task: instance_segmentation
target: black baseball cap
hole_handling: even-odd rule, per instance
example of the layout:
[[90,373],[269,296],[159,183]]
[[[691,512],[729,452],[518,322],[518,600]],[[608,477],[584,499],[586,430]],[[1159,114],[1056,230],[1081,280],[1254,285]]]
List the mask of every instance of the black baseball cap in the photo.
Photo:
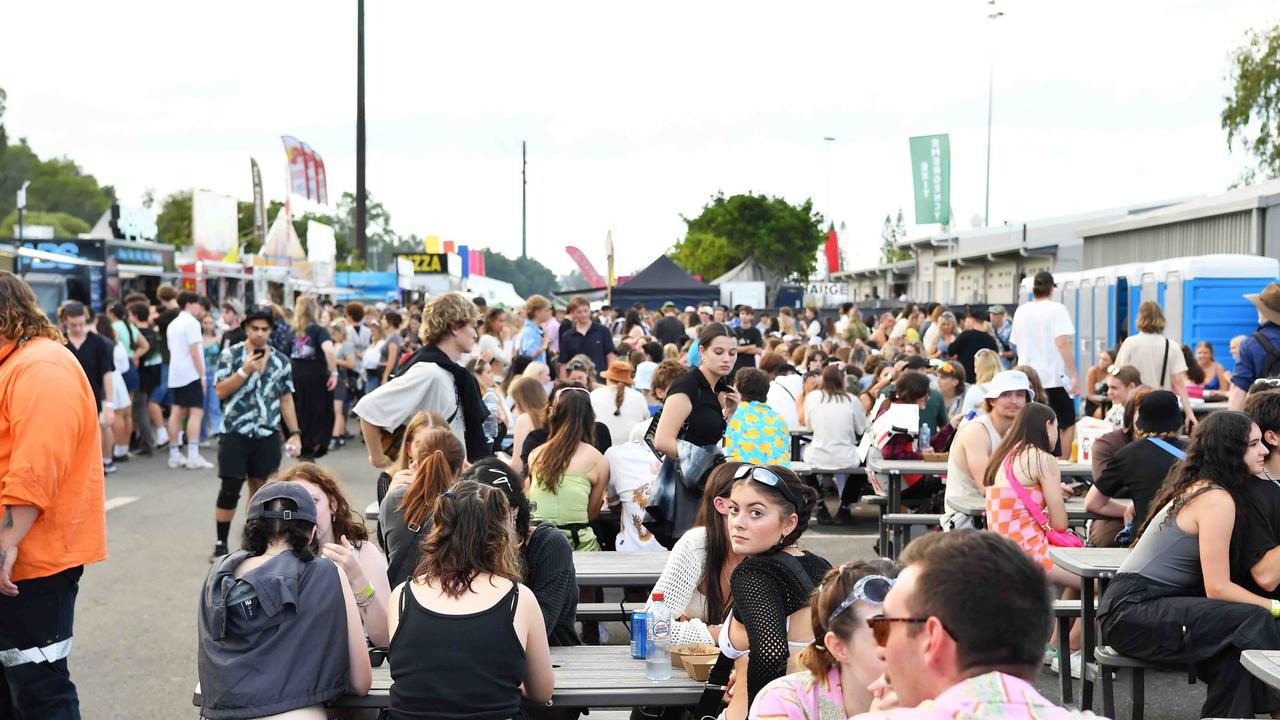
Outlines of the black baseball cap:
[[[294,482],[273,481],[266,484],[255,493],[250,501],[247,519],[268,519],[301,520],[316,524],[317,514],[315,503],[305,488]],[[276,499],[285,499],[293,501],[297,508],[292,510],[274,511],[264,509],[265,504]]]
[[243,323],[245,325],[254,320],[264,320],[274,327],[275,320],[273,311],[269,305],[259,304],[255,304],[248,309],[244,316]]
[[1149,433],[1167,433],[1178,429],[1183,426],[1184,412],[1177,396],[1169,391],[1159,390],[1150,392],[1141,399],[1138,408],[1138,416],[1135,424],[1139,430]]
[[927,358],[917,355],[913,356],[910,356],[905,359],[905,369],[916,370],[920,370],[928,368],[930,364]]

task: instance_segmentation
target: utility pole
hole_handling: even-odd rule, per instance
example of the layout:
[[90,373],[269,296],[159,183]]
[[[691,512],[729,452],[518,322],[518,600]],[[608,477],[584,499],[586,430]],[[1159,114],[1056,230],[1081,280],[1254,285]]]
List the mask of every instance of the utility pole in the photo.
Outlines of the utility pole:
[[357,259],[368,262],[368,253],[366,233],[367,219],[366,156],[365,85],[364,0],[357,0],[358,11],[357,34],[357,89],[356,112],[356,188],[354,230],[354,240]]
[[527,158],[526,141],[522,141],[522,245],[521,258],[527,257]]
[[[993,36],[990,43],[989,86],[987,131],[986,168],[985,196],[983,222],[984,227],[989,227],[990,173],[991,165],[991,145],[993,98],[994,57],[994,24],[993,27]],[[988,0],[988,4],[991,10],[987,19],[994,21],[1005,14],[1001,11],[995,10],[995,0]]]

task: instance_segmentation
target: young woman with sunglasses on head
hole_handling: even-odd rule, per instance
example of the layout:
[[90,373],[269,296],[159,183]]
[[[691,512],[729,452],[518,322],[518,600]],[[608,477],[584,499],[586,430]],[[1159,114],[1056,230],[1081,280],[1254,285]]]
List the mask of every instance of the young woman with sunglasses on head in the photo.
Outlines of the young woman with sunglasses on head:
[[725,716],[731,720],[745,719],[749,705],[764,686],[795,668],[795,657],[814,640],[809,605],[810,596],[832,565],[824,559],[794,546],[805,530],[818,499],[817,493],[789,469],[745,464],[734,471],[729,499],[723,503],[732,550],[744,558],[729,578],[733,606],[718,635],[722,658],[716,668],[722,668],[725,659],[733,661],[739,682],[746,680],[746,687],[737,686]]
[[881,560],[849,563],[828,572],[813,595],[810,605],[814,642],[800,653],[799,661],[804,669],[775,680],[764,687],[751,705],[748,717],[754,720],[841,720],[869,711],[873,698],[868,688],[884,674],[885,664],[879,655],[868,618],[882,613],[881,606],[900,568],[893,561]]
[[598,551],[602,549],[590,524],[599,516],[609,476],[609,467],[601,452],[591,444],[595,419],[589,394],[582,388],[569,387],[561,390],[548,417],[548,441],[531,452],[529,459],[529,473],[525,491],[536,509],[534,515],[537,520],[554,523],[566,535],[575,551]]

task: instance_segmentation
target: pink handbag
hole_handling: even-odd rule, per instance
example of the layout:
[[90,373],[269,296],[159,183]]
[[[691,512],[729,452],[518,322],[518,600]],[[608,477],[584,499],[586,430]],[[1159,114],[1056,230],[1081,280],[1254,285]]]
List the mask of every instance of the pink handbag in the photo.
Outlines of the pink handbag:
[[1014,447],[1003,460],[1002,466],[1009,484],[1014,490],[1023,506],[1027,509],[1045,533],[1048,543],[1055,547],[1082,548],[1085,544],[1080,537],[1070,530],[1060,531],[1053,529],[1044,513],[1031,501],[1028,493],[1016,478],[1012,470],[1011,461],[1018,448]]

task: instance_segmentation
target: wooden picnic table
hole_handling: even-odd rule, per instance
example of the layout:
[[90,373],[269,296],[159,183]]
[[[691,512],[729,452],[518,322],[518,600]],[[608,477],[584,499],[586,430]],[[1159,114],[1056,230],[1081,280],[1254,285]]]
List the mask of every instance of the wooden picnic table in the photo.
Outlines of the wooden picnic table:
[[596,552],[573,552],[577,583],[581,587],[653,587],[665,567],[670,552],[621,552],[600,551]]
[[1280,651],[1260,650],[1244,650],[1241,655],[1241,663],[1250,674],[1272,688],[1280,689]]
[[[671,679],[663,681],[650,681],[645,676],[645,661],[631,658],[629,645],[583,646],[551,647],[550,652],[556,678],[552,704],[563,707],[586,708],[650,706],[683,707],[695,705],[702,694],[704,683],[693,680],[684,671],[673,669]],[[329,707],[354,708],[388,708],[391,679],[389,664],[373,668],[371,690],[365,697],[346,695],[328,704]],[[200,692],[197,684],[193,700],[196,706],[200,706]]]
[[[1092,709],[1093,687],[1093,676],[1096,672],[1095,663],[1092,662],[1098,641],[1095,636],[1096,614],[1096,604],[1093,579],[1099,583],[1099,596],[1104,593],[1108,584],[1130,552],[1129,548],[1070,548],[1052,547],[1049,552],[1050,558],[1057,567],[1081,577],[1081,609],[1082,631],[1081,654],[1083,659],[1082,674],[1082,709]],[[1060,668],[1069,668],[1069,659],[1060,661]]]
[[794,463],[802,460],[802,452],[804,444],[812,440],[813,434],[813,430],[806,428],[795,428],[790,431],[791,441],[791,455],[790,459]]
[[1228,401],[1215,401],[1211,402],[1192,402],[1191,405],[1193,412],[1198,418],[1221,410],[1226,410],[1228,406]]

